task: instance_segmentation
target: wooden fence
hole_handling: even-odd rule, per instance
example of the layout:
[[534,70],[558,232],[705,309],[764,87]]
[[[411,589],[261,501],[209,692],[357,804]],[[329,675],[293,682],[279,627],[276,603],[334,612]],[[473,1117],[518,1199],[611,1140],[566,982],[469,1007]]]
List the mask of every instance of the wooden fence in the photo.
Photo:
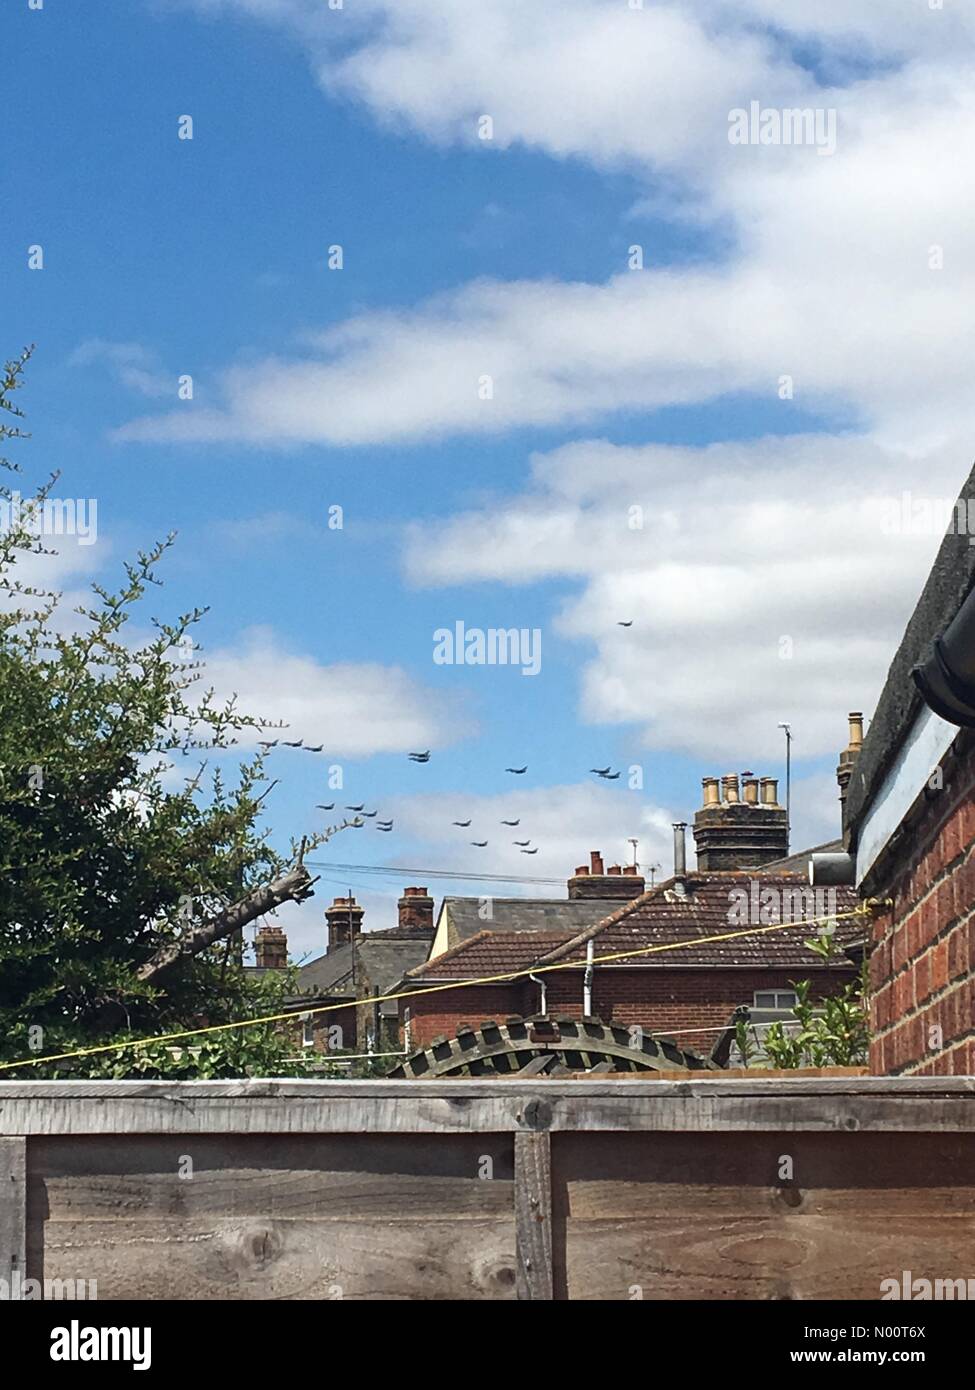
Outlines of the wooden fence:
[[848,1078],[784,1080],[560,1080],[0,1083],[0,1277],[96,1281],[98,1299],[548,1299],[787,1299],[879,1297],[881,1280],[902,1275],[975,1279],[975,1079]]

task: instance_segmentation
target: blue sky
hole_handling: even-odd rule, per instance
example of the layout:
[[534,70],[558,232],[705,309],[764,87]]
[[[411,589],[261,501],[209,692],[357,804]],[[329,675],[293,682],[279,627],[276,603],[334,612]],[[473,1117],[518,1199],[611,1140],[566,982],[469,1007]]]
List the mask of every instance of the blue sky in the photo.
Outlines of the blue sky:
[[[701,776],[746,768],[781,775],[781,718],[796,732],[796,837],[827,838],[837,824],[832,774],[850,708],[870,709],[938,538],[881,534],[862,509],[906,488],[955,493],[967,469],[955,315],[969,206],[949,174],[969,117],[956,17],[921,28],[915,7],[895,3],[884,27],[863,7],[825,5],[817,18],[757,0],[633,13],[616,0],[579,0],[529,16],[505,0],[479,7],[465,31],[445,0],[362,0],[330,14],[311,0],[102,0],[86,5],[15,0],[5,17],[4,92],[20,133],[5,148],[6,211],[0,227],[6,353],[37,342],[24,401],[34,438],[19,454],[30,475],[61,468],[60,495],[98,498],[98,543],[63,554],[68,587],[111,576],[123,557],[175,528],[157,611],[212,606],[200,636],[216,679],[329,754],[274,753],[270,820],[279,841],[322,823],[315,802],[365,802],[397,817],[393,835],[348,830],[320,854],[339,861],[562,877],[594,847],[619,858],[636,835],[646,862],[667,862],[667,825],[697,808]],[[835,107],[842,137],[829,159],[810,149],[731,150],[725,112],[752,99]],[[433,664],[433,631],[461,620],[468,626],[540,629],[542,671]],[[957,118],[927,170],[923,218],[897,179],[933,90]],[[381,926],[403,881],[344,874],[323,887],[354,885]],[[950,286],[933,279],[924,256],[939,238],[957,241]],[[588,767],[643,767],[643,790],[595,784]],[[496,822],[512,807],[541,853],[522,859]],[[296,948],[317,943],[320,900],[293,921]],[[473,807],[478,851],[449,822]],[[477,402],[480,370],[495,377],[498,402]],[[341,763],[345,788],[328,795],[322,768]],[[496,139],[478,140],[475,119],[493,112]],[[634,504],[649,516],[637,537],[625,521]],[[27,247],[43,245],[44,270],[27,270]],[[177,400],[176,382],[192,374],[193,402]],[[428,766],[408,762],[409,747],[433,749]],[[193,140],[176,138],[181,115],[193,116]],[[327,529],[331,505],[343,507],[344,529]],[[340,272],[325,264],[333,243],[344,248]],[[627,270],[635,242],[647,268]]]

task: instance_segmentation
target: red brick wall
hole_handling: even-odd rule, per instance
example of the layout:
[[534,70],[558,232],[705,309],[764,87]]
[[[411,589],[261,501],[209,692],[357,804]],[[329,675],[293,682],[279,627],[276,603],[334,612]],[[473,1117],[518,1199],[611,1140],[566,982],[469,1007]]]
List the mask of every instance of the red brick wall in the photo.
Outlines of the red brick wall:
[[[714,1030],[726,1027],[737,1005],[752,1005],[754,992],[773,988],[788,989],[797,977],[802,977],[802,971],[736,970],[601,970],[596,966],[593,984],[593,1013],[604,1021],[629,1026],[638,1025],[650,1031],[672,1037],[677,1045],[703,1055],[709,1054],[721,1034]],[[551,1012],[582,1017],[582,980],[567,973],[549,977],[548,1006]],[[816,973],[812,995],[815,999],[838,991],[854,974],[852,969]]]
[[[424,1047],[438,1036],[453,1037],[461,1023],[467,1023],[476,1028],[486,1020],[502,1021],[509,1016],[537,1012],[538,989],[534,985],[530,996],[522,981],[505,985],[455,988],[416,996],[407,1001],[409,1009],[409,1048],[414,1049]],[[403,1028],[404,1004],[401,1000],[401,1032]]]
[[[592,1012],[602,1020],[675,1037],[676,1044],[707,1056],[720,1035],[717,1031],[695,1031],[724,1028],[738,1004],[752,1005],[754,991],[775,988],[787,989],[802,971],[736,970],[601,970],[595,967]],[[533,1013],[539,1010],[539,987],[528,980],[501,986],[465,987],[411,999],[411,1047],[425,1047],[436,1035],[453,1036],[461,1022],[477,1027],[483,1021]],[[559,971],[545,975],[548,1013],[582,1018],[582,972]],[[813,998],[837,992],[854,974],[852,966],[846,970],[816,971]]]
[[895,876],[878,887],[876,896],[893,899],[893,908],[875,917],[869,969],[872,1040],[869,1069],[878,1074],[958,1075],[975,1073],[975,781],[975,749],[947,767],[943,789],[933,795],[918,824],[907,833]]

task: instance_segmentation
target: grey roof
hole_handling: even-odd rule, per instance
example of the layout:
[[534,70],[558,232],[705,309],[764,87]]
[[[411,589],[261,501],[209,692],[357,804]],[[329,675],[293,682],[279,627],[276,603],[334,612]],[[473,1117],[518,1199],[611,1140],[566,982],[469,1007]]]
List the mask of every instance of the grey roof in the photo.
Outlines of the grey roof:
[[836,839],[762,865],[756,874],[800,873],[807,876],[811,855],[822,853],[841,853],[844,849],[843,839]]
[[[845,807],[844,829],[855,834],[885,775],[924,703],[911,678],[911,668],[928,656],[933,639],[940,635],[953,619],[975,583],[975,546],[970,545],[970,537],[953,529],[946,534],[892,664],[852,775]],[[975,501],[975,468],[962,488],[959,500]]]
[[453,944],[458,944],[482,931],[537,931],[580,930],[601,920],[629,899],[573,899],[490,898],[491,916],[485,917],[483,911],[484,898],[476,897],[446,896],[441,910],[449,916],[450,936]]
[[298,987],[303,992],[314,992],[324,994],[338,994],[351,996],[355,993],[352,986],[353,974],[353,951],[350,943],[338,947],[333,951],[315,959],[298,969]]
[[433,936],[433,928],[414,928],[397,926],[386,930],[363,932],[357,939],[355,960],[351,944],[342,945],[335,950],[312,961],[298,970],[298,985],[302,993],[349,997],[375,990],[385,994],[412,968],[427,959]]

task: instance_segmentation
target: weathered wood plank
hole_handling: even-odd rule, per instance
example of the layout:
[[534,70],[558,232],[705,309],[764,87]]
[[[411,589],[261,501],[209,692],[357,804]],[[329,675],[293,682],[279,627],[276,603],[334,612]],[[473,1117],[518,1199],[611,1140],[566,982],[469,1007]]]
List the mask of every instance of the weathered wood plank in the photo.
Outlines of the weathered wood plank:
[[551,1176],[551,1136],[547,1131],[518,1133],[514,1137],[514,1189],[517,1265],[517,1297],[522,1300],[551,1300],[553,1296],[552,1199]]
[[[506,1300],[515,1298],[515,1231],[509,1217],[459,1222],[424,1217],[396,1222],[381,1221],[197,1217],[179,1222],[142,1220],[58,1221],[46,1225],[43,1252],[43,1278],[95,1280],[98,1301],[126,1299],[449,1300]],[[30,1270],[41,1278],[35,1257]]]
[[489,1134],[472,1136],[281,1136],[129,1136],[123,1144],[101,1137],[39,1139],[32,1142],[28,1172],[30,1223],[114,1219],[179,1222],[198,1218],[257,1216],[347,1221],[351,1219],[387,1222],[427,1218],[456,1219],[511,1218],[514,1160],[510,1136]]
[[559,1134],[553,1149],[553,1180],[567,1216],[631,1221],[685,1211],[692,1215],[721,1215],[758,1218],[776,1215],[845,1217],[847,1213],[890,1217],[975,1217],[975,1136],[903,1133],[894,1145],[886,1134],[799,1133],[737,1134],[731,1142],[720,1134],[657,1134],[649,1135]]
[[26,1173],[26,1139],[18,1137],[0,1139],[0,1278],[10,1281],[16,1272],[22,1278],[26,1276],[26,1216],[27,1196]]
[[531,1099],[544,1098],[553,1131],[802,1131],[857,1132],[865,1130],[975,1132],[975,1078],[858,1078],[845,1079],[694,1081],[564,1081],[534,1078],[529,1081],[346,1082],[150,1082],[0,1083],[0,1134],[164,1134],[461,1133],[517,1131],[527,1127],[520,1118]]
[[629,1221],[568,1219],[564,1228],[566,1279],[565,1296],[571,1299],[617,1300],[754,1299],[880,1299],[882,1279],[901,1279],[903,1270],[930,1279],[971,1277],[975,1222],[959,1218],[859,1217],[852,1211],[841,1220],[831,1217],[737,1218],[728,1214],[699,1215],[689,1210],[676,1210],[669,1216]]

